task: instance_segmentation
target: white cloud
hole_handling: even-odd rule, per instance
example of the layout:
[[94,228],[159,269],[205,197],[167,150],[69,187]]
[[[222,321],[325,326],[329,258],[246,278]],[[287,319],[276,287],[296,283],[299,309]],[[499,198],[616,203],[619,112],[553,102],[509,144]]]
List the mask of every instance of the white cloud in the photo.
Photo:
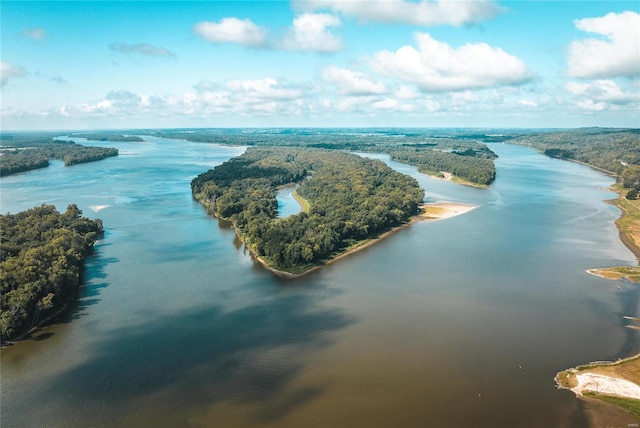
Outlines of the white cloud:
[[607,108],[606,107],[605,103],[599,102],[595,102],[592,100],[587,100],[583,101],[580,101],[575,104],[581,109],[591,111],[603,111]]
[[373,81],[367,77],[361,72],[340,68],[333,66],[327,66],[322,73],[322,79],[326,82],[337,86],[342,94],[360,96],[365,95],[385,94],[387,91],[383,83]]
[[23,31],[19,33],[20,36],[24,38],[32,39],[33,40],[40,41],[44,40],[47,36],[47,35],[46,31],[42,28],[31,28]]
[[596,78],[622,76],[640,76],[640,14],[629,11],[619,14],[610,13],[602,17],[581,19],[575,21],[575,26],[582,31],[597,34],[603,37],[573,41],[569,46],[567,66],[567,74],[572,77],[587,78]]
[[518,100],[517,103],[518,107],[519,106],[530,108],[534,108],[538,107],[538,105],[535,101],[527,100]]
[[209,42],[216,43],[224,43],[226,42],[235,43],[250,47],[264,47],[267,39],[267,29],[263,27],[259,27],[249,19],[242,20],[234,17],[223,18],[220,22],[200,22],[194,26],[193,31]]
[[403,46],[395,52],[383,51],[376,53],[369,62],[372,69],[382,74],[396,78],[406,83],[411,83],[428,92],[460,91],[498,86],[523,84],[530,80],[532,75],[522,60],[516,57],[508,54],[501,49],[492,47],[484,43],[467,44],[456,49],[431,37],[428,33],[414,33],[418,49],[411,46]]
[[462,92],[457,92],[450,95],[451,100],[456,104],[463,104],[474,103],[480,100],[479,96],[475,93],[470,91],[464,91]]
[[162,47],[158,47],[143,43],[134,44],[118,43],[113,43],[109,45],[110,49],[116,52],[128,54],[138,54],[147,56],[158,57],[175,57],[176,55],[172,52],[167,49]]
[[579,109],[591,111],[602,111],[604,110],[617,111],[624,107],[638,111],[640,111],[640,93],[632,82],[629,90],[622,88],[614,81],[605,79],[601,79],[589,82],[568,82],[565,86],[565,90],[570,94],[574,96],[574,103]]
[[237,96],[251,102],[257,101],[292,100],[300,97],[304,94],[300,89],[286,86],[279,83],[277,79],[271,78],[263,79],[235,80],[227,82],[226,87],[233,92]]
[[249,19],[225,18],[218,22],[202,22],[195,25],[193,31],[208,41],[214,43],[235,43],[253,48],[276,49],[296,51],[336,52],[342,48],[341,38],[332,33],[327,28],[341,26],[340,20],[334,16],[327,14],[304,13],[293,20],[292,26],[285,29],[283,37],[270,36],[268,28],[258,26]]
[[10,62],[4,61],[0,61],[0,86],[4,87],[9,81],[11,79],[19,77],[25,77],[28,73],[24,68],[19,65]]
[[404,99],[407,100],[419,98],[422,95],[412,87],[404,85],[401,85],[395,92],[395,96],[400,99]]
[[328,10],[348,16],[352,16],[367,21],[386,23],[400,23],[427,26],[449,25],[458,26],[477,23],[492,18],[501,12],[502,8],[492,1],[484,0],[467,1],[453,0],[422,0],[418,1],[400,0],[379,0],[357,1],[331,0],[302,0],[294,2],[297,8],[305,10]]
[[325,14],[314,14],[306,13],[294,19],[293,25],[289,30],[287,35],[279,44],[281,48],[289,50],[298,50],[324,52],[334,52],[340,50],[342,47],[341,39],[327,30],[327,27],[333,27],[340,26],[341,23],[339,19],[331,15]]

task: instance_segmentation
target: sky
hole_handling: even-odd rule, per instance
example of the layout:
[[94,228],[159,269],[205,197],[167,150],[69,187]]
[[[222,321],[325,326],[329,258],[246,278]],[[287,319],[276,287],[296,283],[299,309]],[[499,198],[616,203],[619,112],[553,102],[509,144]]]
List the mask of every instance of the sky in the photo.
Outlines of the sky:
[[458,127],[511,128],[640,127],[640,1],[369,0],[217,1],[0,1],[0,130],[126,129],[192,127]]

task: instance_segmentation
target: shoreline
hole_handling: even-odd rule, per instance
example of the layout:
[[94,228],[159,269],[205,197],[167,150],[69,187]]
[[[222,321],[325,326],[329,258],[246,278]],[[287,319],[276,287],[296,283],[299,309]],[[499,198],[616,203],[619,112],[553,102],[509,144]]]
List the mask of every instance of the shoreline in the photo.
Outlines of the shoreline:
[[[362,241],[355,246],[323,263],[312,267],[299,273],[294,273],[277,269],[269,265],[267,261],[255,253],[253,249],[247,244],[235,226],[231,226],[236,236],[250,253],[252,258],[276,276],[287,279],[295,279],[311,273],[323,267],[331,264],[372,246],[395,233],[410,226],[414,223],[419,222],[429,222],[443,220],[464,214],[478,208],[478,206],[458,203],[446,202],[437,202],[435,203],[424,203],[419,206],[419,212],[410,218],[410,220],[383,233],[379,236]],[[220,220],[228,221],[230,220],[218,217],[213,211],[209,209],[209,205],[198,199],[213,216]]]
[[629,426],[629,424],[640,422],[640,354],[614,361],[598,361],[568,369],[558,372],[554,378],[557,388],[572,391],[578,400],[589,405],[583,407],[589,427],[600,427],[605,419],[608,426]]
[[[640,420],[640,353],[614,362],[595,362],[562,371],[556,374],[554,380],[558,388],[572,391],[579,400],[586,403],[597,403],[594,407],[584,406],[589,427],[601,426],[605,418],[608,425],[615,424],[621,426],[637,425]],[[632,202],[625,199],[624,190],[617,182],[609,189],[617,193],[618,198],[604,202],[615,206],[621,211],[621,215],[615,222],[621,242],[629,249],[636,258],[636,262],[640,262],[640,244],[638,217],[640,212]],[[586,273],[605,279],[615,281],[624,281],[640,283],[640,266],[621,266],[587,269]],[[584,164],[598,170],[616,176],[608,171],[590,165]],[[627,328],[638,328],[628,324]],[[629,418],[633,418],[633,422],[628,422]]]
[[463,179],[448,172],[444,171],[438,171],[442,176],[425,172],[417,171],[421,174],[423,174],[431,178],[436,180],[447,181],[458,184],[463,185],[470,187],[482,189],[486,189],[490,186],[476,183]]

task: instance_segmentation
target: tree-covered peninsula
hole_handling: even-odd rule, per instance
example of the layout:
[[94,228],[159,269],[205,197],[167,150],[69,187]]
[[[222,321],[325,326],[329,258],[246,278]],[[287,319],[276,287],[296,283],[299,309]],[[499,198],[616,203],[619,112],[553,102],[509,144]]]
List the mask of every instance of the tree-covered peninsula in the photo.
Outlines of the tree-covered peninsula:
[[15,214],[0,215],[0,285],[2,294],[0,300],[0,323],[2,344],[10,341],[22,335],[52,315],[62,311],[76,297],[85,257],[91,253],[95,241],[103,231],[102,221],[86,219],[76,205],[70,205],[64,213],[59,213],[53,205],[43,205]]
[[[192,181],[193,195],[219,217],[230,220],[236,231],[253,253],[268,266],[276,270],[292,273],[300,273],[326,262],[366,241],[405,223],[416,213],[424,195],[416,180],[393,170],[380,161],[363,158],[346,152],[315,149],[276,148],[249,148],[244,154],[200,175]],[[277,187],[293,183],[298,184],[297,195],[305,200],[309,208],[305,212],[285,218],[278,218],[276,194]]]
[[497,158],[496,154],[487,147],[486,142],[501,142],[514,136],[513,132],[506,131],[490,134],[476,130],[451,130],[435,129],[431,130],[409,129],[372,129],[368,132],[355,132],[351,129],[304,129],[293,132],[289,129],[249,130],[219,129],[190,129],[188,130],[149,130],[144,133],[166,138],[178,138],[194,142],[201,142],[228,145],[241,145],[261,147],[297,147],[345,150],[354,152],[381,153],[389,154],[393,160],[414,165],[423,173],[439,176],[443,172],[452,174],[460,183],[485,187],[495,180],[495,166],[493,161]]
[[14,134],[2,134],[0,138],[0,176],[4,176],[48,166],[51,159],[62,160],[66,166],[95,161],[118,155],[118,150],[114,148],[98,147],[86,147],[71,141],[56,140],[49,136],[37,136]]

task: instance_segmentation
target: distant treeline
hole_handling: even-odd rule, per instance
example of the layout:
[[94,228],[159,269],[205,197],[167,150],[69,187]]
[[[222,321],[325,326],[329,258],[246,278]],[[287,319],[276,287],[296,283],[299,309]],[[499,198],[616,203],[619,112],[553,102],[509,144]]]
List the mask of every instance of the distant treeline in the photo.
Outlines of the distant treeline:
[[640,129],[585,128],[581,129],[541,133],[523,136],[510,140],[509,143],[524,145],[532,147],[551,157],[582,162],[604,170],[618,176],[623,187],[626,189],[626,199],[637,199],[640,192]]
[[445,171],[472,183],[483,185],[488,185],[494,181],[496,173],[494,162],[491,158],[484,157],[469,149],[463,152],[446,152],[434,150],[427,150],[416,148],[403,148],[401,149],[391,149],[389,152],[391,159],[401,162],[417,166],[420,172],[433,175]]
[[2,342],[10,341],[34,327],[49,316],[58,312],[76,297],[80,279],[80,274],[85,258],[92,250],[94,242],[103,231],[102,222],[81,217],[82,211],[75,205],[70,205],[64,213],[60,214],[53,205],[43,205],[15,214],[0,215],[0,285],[2,294],[0,300],[0,323]]
[[533,147],[549,156],[586,163],[613,173],[617,175],[621,174],[627,165],[635,165],[640,164],[640,129],[581,128],[581,129],[535,133],[522,136],[509,140],[509,143]]
[[48,166],[51,159],[63,160],[66,166],[95,161],[118,155],[118,150],[114,148],[94,147],[88,147],[77,144],[72,141],[65,141],[55,140],[50,137],[26,137],[3,134],[1,138],[0,157],[0,176],[3,176]]
[[103,133],[74,133],[70,135],[71,137],[84,138],[88,140],[99,141],[122,142],[142,142],[144,141],[141,137],[121,134],[117,133],[110,133],[107,132]]
[[283,130],[266,131],[214,130],[170,130],[168,131],[148,131],[149,133],[166,138],[179,138],[194,142],[202,142],[226,145],[242,145],[264,147],[297,147],[345,150],[356,152],[383,153],[391,155],[392,159],[411,164],[418,167],[421,172],[434,173],[445,171],[472,183],[483,185],[489,185],[495,178],[495,167],[493,161],[498,156],[488,148],[484,142],[504,141],[510,137],[506,135],[486,135],[476,131],[470,132],[442,130],[432,135],[414,130],[400,133],[389,131],[383,132],[361,133],[345,130],[305,130],[294,132]]
[[[273,148],[250,148],[242,155],[232,159],[194,179],[192,185],[193,194],[218,216],[230,220],[247,245],[273,268],[293,272],[300,272],[312,266],[324,263],[359,242],[379,235],[405,222],[416,212],[425,195],[415,179],[392,170],[382,162],[344,152],[315,149]],[[296,192],[309,203],[309,211],[281,219],[277,218],[276,188],[289,183],[300,183]]]

